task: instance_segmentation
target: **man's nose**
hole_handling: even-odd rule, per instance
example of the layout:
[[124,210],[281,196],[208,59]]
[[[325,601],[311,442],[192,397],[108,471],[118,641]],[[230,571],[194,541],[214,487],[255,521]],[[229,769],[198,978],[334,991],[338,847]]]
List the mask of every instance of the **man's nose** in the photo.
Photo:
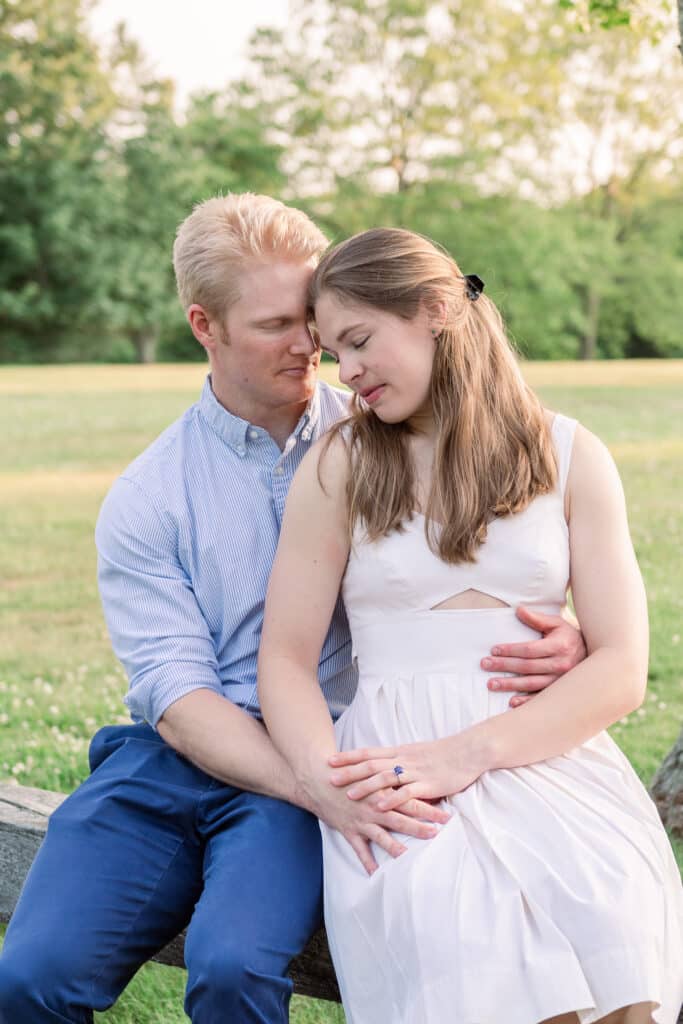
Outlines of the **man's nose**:
[[294,331],[290,341],[290,350],[311,355],[317,350],[318,346],[306,325],[303,325]]

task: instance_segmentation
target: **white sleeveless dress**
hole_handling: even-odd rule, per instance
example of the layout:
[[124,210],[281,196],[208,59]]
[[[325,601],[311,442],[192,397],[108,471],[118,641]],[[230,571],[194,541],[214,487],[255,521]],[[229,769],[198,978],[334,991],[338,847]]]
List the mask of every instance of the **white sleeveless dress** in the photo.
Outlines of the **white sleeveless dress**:
[[[490,771],[447,803],[453,816],[431,841],[400,837],[409,849],[396,860],[373,846],[380,868],[369,878],[345,838],[323,824],[326,927],[348,1024],[533,1024],[560,1013],[578,1010],[581,1024],[587,1024],[626,1004],[651,1001],[656,1024],[675,1024],[683,996],[683,897],[679,873],[656,809],[624,755],[605,732],[569,753],[528,767]],[[523,640],[537,635],[518,621],[512,609],[522,603],[555,613],[564,604],[569,575],[568,531],[562,506],[576,422],[558,415],[552,424],[560,474],[556,492],[536,499],[523,513],[492,522],[475,564],[451,566],[430,551],[419,515],[404,530],[372,543],[356,538],[342,588],[360,674],[357,696],[335,726],[339,749],[408,743],[447,736],[508,709],[509,694],[489,692],[479,661],[496,641]],[[493,596],[511,607],[470,610],[429,610],[470,587]]]

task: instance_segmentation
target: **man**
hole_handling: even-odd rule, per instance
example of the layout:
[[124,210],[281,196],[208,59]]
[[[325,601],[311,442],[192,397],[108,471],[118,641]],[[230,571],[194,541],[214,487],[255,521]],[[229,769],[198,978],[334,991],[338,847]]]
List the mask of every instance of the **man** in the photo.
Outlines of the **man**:
[[[185,949],[188,972],[186,1011],[195,1024],[284,1024],[292,988],[285,971],[320,922],[320,844],[317,820],[298,806],[294,780],[258,718],[256,662],[265,593],[289,483],[309,445],[346,410],[346,395],[315,380],[320,356],[308,330],[305,298],[308,279],[327,241],[306,216],[271,199],[250,194],[203,202],[180,226],[173,254],[180,298],[195,336],[207,351],[211,372],[200,400],[131,464],[107,495],[97,526],[100,591],[113,645],[129,674],[127,702],[136,725],[103,728],[92,741],[90,777],[54,814],[8,930],[0,971],[0,1020],[6,1024],[92,1021],[92,1010],[110,1007],[137,968],[189,923]],[[344,610],[338,607],[320,661],[320,683],[335,715],[350,701],[356,683]],[[539,655],[528,681],[504,680],[509,689],[539,689],[558,668],[547,661],[571,653],[563,669],[583,656],[577,632],[559,620],[529,618],[549,635],[527,654]],[[413,803],[401,807],[402,831],[421,836],[433,807]],[[331,786],[324,814],[331,823],[346,794]],[[382,826],[386,818],[371,801],[357,808]],[[517,662],[493,659],[494,672],[517,667]]]

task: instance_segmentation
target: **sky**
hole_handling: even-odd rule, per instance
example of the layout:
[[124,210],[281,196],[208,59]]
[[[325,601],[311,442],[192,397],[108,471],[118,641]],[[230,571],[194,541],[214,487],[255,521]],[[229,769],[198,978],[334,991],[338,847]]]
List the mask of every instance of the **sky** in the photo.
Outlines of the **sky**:
[[264,25],[283,26],[287,20],[288,0],[196,0],[176,4],[163,0],[99,0],[89,18],[93,33],[98,40],[105,40],[119,21],[124,21],[130,29],[130,34],[140,42],[152,65],[161,77],[168,77],[176,80],[178,104],[182,107],[190,93],[202,88],[219,88],[242,71],[247,40],[255,28]]

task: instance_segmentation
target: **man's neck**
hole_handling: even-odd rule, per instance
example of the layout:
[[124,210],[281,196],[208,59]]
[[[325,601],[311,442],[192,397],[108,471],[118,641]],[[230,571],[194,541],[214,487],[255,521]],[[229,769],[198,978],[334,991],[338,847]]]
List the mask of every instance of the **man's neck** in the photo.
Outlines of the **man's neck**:
[[224,389],[217,387],[212,377],[211,387],[215,398],[231,414],[244,420],[256,427],[260,427],[266,430],[281,450],[285,447],[286,442],[294,430],[301,417],[307,409],[308,402],[267,409],[255,407],[249,407],[245,402],[240,402],[238,397],[226,393]]

